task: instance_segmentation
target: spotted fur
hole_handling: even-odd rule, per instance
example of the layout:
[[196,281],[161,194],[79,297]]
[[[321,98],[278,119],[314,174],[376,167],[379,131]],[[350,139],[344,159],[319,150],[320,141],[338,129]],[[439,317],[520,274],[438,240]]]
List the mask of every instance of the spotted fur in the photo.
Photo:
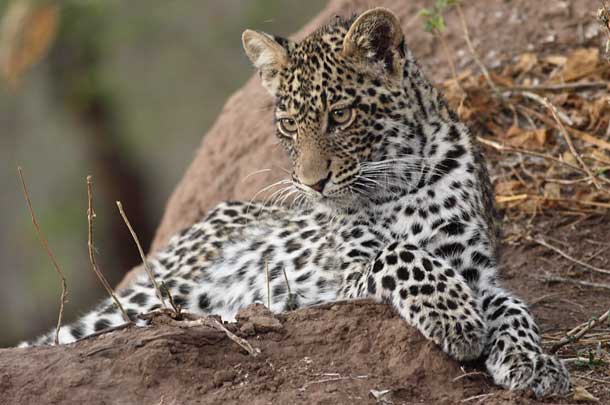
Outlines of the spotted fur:
[[[281,182],[275,201],[294,200],[288,204],[226,202],[211,210],[204,219],[174,237],[166,248],[148,259],[156,278],[166,283],[176,303],[188,311],[203,314],[218,314],[229,322],[242,307],[254,302],[267,302],[267,272],[269,281],[271,311],[278,312],[337,299],[369,297],[389,303],[409,323],[459,361],[485,357],[487,369],[497,384],[510,389],[532,389],[537,396],[566,393],[570,388],[569,375],[560,361],[541,352],[539,330],[525,304],[498,285],[496,272],[499,229],[489,177],[473,137],[423,75],[405,42],[396,16],[384,9],[375,9],[349,20],[338,18],[298,43],[249,30],[243,35],[244,49],[260,72],[263,84],[276,99],[277,134],[293,163],[292,179]],[[122,322],[120,315],[108,299],[75,323],[61,328],[60,341],[65,344]],[[144,273],[119,295],[130,317],[161,307]],[[52,332],[29,344],[52,344]]]

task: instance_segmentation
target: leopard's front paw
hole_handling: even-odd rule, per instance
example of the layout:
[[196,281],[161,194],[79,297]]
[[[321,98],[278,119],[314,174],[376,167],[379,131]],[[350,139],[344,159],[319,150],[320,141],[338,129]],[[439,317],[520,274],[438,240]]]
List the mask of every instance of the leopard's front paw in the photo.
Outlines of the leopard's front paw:
[[494,379],[495,383],[511,390],[522,390],[531,389],[537,398],[553,395],[564,395],[568,393],[570,389],[570,377],[569,373],[561,361],[556,357],[544,354],[533,352],[521,352],[517,353],[508,353],[503,356],[490,356],[486,363],[487,367]]
[[535,368],[533,377],[530,383],[530,387],[538,398],[549,395],[564,395],[568,393],[570,389],[570,375],[561,360],[554,356],[543,354],[538,354],[535,360]]

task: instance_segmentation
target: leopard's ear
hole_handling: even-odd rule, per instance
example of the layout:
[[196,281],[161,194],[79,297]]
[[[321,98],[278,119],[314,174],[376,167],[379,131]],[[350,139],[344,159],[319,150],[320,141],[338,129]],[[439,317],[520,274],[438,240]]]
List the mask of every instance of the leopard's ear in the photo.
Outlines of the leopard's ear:
[[402,75],[402,65],[404,61],[404,38],[398,18],[389,10],[384,8],[375,8],[361,14],[352,24],[347,33],[343,42],[342,55],[346,58],[350,58],[373,67],[381,66],[386,72],[392,75]]
[[[261,32],[250,30],[245,30],[242,35],[242,41],[245,52],[255,67],[259,70],[263,85],[272,95],[276,94],[279,83],[279,72],[287,66],[288,62],[288,55],[286,47],[276,40],[274,36]],[[286,40],[281,41],[286,43]]]

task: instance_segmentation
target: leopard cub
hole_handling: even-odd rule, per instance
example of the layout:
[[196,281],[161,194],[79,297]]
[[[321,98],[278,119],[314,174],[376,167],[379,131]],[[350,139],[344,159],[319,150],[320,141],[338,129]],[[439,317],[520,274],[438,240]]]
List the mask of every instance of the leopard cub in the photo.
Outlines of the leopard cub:
[[[532,389],[537,396],[568,393],[570,376],[558,358],[542,353],[539,329],[524,303],[497,284],[496,269],[499,231],[488,172],[473,136],[448,107],[441,95],[425,78],[407,45],[397,17],[387,9],[377,8],[350,19],[337,18],[298,42],[247,29],[242,38],[246,53],[260,74],[262,83],[275,99],[276,134],[292,161],[292,174],[278,193],[281,201],[293,196],[300,204],[224,203],[211,210],[206,217],[174,237],[166,248],[147,259],[156,277],[165,282],[177,304],[194,313],[219,315],[231,321],[239,309],[253,302],[267,302],[267,278],[271,289],[270,309],[276,312],[338,299],[370,297],[390,304],[405,320],[459,361],[484,357],[487,368],[496,383],[510,389]],[[66,344],[124,321],[108,299],[73,324],[60,328],[60,342]],[[150,282],[144,273],[119,295],[130,317],[161,307]],[[52,332],[24,345],[52,344]]]

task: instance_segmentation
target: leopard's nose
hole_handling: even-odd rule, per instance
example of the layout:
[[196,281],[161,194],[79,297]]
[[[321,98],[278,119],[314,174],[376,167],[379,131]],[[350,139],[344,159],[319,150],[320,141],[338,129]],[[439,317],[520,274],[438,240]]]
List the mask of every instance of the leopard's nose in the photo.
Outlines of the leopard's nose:
[[324,178],[313,184],[304,184],[308,187],[319,193],[322,193],[326,185],[331,178],[333,173],[329,172],[326,178]]

